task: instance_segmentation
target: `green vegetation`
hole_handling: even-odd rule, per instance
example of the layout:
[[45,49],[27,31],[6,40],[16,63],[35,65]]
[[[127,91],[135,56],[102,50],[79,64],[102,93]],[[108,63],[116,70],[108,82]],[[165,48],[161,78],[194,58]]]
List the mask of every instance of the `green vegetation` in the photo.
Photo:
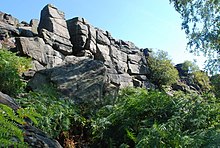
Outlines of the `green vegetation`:
[[36,117],[40,117],[39,114],[37,114],[33,108],[21,108],[16,111],[16,113],[9,107],[5,105],[1,104],[0,105],[0,147],[20,147],[24,148],[29,146],[24,142],[24,132],[16,125],[20,124],[23,125],[27,124],[24,118],[28,118],[32,120],[36,125],[37,123]]
[[217,74],[211,77],[211,82],[213,89],[214,94],[215,92],[216,97],[220,98],[220,74]]
[[71,127],[77,125],[84,124],[85,120],[81,115],[80,117],[79,111],[76,106],[71,100],[59,99],[56,90],[51,86],[46,86],[39,92],[31,92],[22,97],[22,98],[18,99],[18,101],[22,106],[23,107],[31,107],[35,109],[42,117],[43,118],[38,119],[38,123],[37,127],[41,129],[52,137],[54,138],[58,138],[59,134],[63,133],[62,132],[70,130]]
[[201,90],[205,92],[206,90],[206,92],[210,90],[211,89],[210,80],[208,76],[205,72],[200,71],[196,71],[192,73],[192,76],[195,84],[197,84],[201,89]]
[[[8,51],[4,50],[0,50],[0,71],[2,84],[0,84],[1,91],[16,96],[16,100],[22,107],[15,112],[10,108],[4,105],[0,105],[0,147],[7,147],[11,146],[18,147],[29,147],[24,141],[24,132],[19,127],[26,124],[32,124],[26,122],[25,118],[30,118],[35,126],[42,130],[52,137],[57,139],[64,147],[72,142],[75,146],[104,147],[195,147],[216,147],[220,146],[220,110],[219,89],[219,75],[213,76],[210,83],[209,78],[205,73],[198,70],[196,65],[188,61],[184,62],[182,69],[187,70],[187,77],[189,77],[193,84],[198,85],[201,89],[200,94],[195,94],[179,92],[173,92],[171,96],[165,93],[163,88],[177,82],[179,78],[176,70],[165,52],[159,51],[148,58],[149,69],[150,71],[149,79],[158,86],[159,90],[147,90],[140,88],[126,88],[121,90],[115,101],[107,101],[103,104],[76,104],[69,98],[65,98],[59,94],[53,85],[47,85],[39,90],[34,92],[24,92],[18,96],[17,94],[22,91],[23,86],[20,75],[29,67],[29,60],[24,58],[19,58]],[[213,91],[216,97],[211,93],[207,92]],[[189,69],[192,73],[188,73]],[[164,91],[160,92],[161,88]]]
[[219,68],[220,62],[219,56],[220,48],[220,35],[219,37],[220,31],[220,23],[219,19],[220,13],[220,1],[218,0],[169,0],[174,6],[177,12],[179,12],[183,20],[182,23],[182,29],[184,29],[187,36],[189,40],[188,43],[188,47],[190,51],[197,54],[200,52],[209,57],[209,59],[207,63],[207,69],[217,72],[220,70]]
[[176,83],[179,78],[178,73],[178,72],[172,64],[170,58],[169,60],[167,52],[165,52],[161,50],[157,51],[159,52],[153,54],[152,56],[148,57],[149,75],[149,79],[160,88],[161,88],[164,86],[170,86],[175,83]]
[[118,147],[192,147],[206,147],[219,146],[220,136],[220,102],[212,96],[206,95],[201,97],[199,96],[187,95],[180,93],[175,94],[173,98],[164,93],[156,91],[148,91],[141,89],[128,88],[121,91],[116,104],[104,106],[97,114],[93,121],[93,134],[95,141],[95,145]]
[[182,66],[182,70],[187,73],[183,73],[186,75],[189,73],[192,73],[196,71],[200,71],[199,66],[195,64],[197,63],[193,62],[187,60],[183,62]]
[[211,90],[212,86],[211,87],[211,82],[209,76],[204,72],[199,69],[198,65],[196,65],[196,63],[189,61],[185,61],[182,65],[181,70],[182,68],[181,75],[182,75],[181,78],[187,80],[188,82],[188,84],[192,85],[197,87],[197,90],[200,89],[199,91],[202,92],[207,92]]
[[15,95],[22,91],[24,84],[25,83],[22,83],[20,76],[22,73],[23,72],[30,68],[30,59],[19,57],[17,56],[13,53],[9,51],[4,49],[0,49],[0,89],[2,92],[12,96],[17,96]]

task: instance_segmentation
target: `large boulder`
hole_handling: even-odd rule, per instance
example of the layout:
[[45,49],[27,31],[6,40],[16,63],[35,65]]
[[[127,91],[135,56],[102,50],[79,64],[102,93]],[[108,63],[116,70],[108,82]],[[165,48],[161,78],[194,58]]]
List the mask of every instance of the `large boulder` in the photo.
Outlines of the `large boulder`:
[[39,35],[40,33],[41,37],[43,37],[46,43],[51,45],[55,49],[63,53],[64,55],[68,55],[72,54],[72,45],[70,41],[70,36],[68,31],[67,26],[65,19],[64,13],[58,10],[57,8],[50,4],[49,4],[45,6],[41,12],[41,16],[38,28]]
[[96,101],[100,101],[103,97],[105,91],[106,75],[106,69],[102,62],[94,60],[82,58],[71,56],[66,59],[62,66],[49,69],[40,71],[37,72],[34,77],[29,83],[29,86],[33,89],[38,89],[42,87],[42,85],[44,85],[48,83],[52,83],[56,86],[59,91],[70,98],[74,99],[78,103],[91,101],[95,103]]

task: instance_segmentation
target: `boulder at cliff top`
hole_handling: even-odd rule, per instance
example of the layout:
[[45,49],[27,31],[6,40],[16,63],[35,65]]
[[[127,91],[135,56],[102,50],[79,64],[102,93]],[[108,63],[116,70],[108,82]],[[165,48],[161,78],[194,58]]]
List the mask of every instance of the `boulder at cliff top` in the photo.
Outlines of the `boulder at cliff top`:
[[40,21],[38,28],[38,31],[39,33],[43,38],[47,44],[49,44],[55,49],[61,52],[65,55],[73,54],[72,53],[72,45],[69,39],[70,39],[69,33],[68,31],[66,22],[64,17],[64,13],[60,11],[52,5],[49,4],[45,6],[41,12],[41,16]]

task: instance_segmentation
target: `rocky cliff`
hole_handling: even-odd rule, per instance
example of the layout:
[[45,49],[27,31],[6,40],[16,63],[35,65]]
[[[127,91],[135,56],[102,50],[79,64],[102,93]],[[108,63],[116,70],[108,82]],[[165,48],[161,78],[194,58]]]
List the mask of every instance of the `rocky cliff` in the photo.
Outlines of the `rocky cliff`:
[[0,26],[1,46],[18,51],[21,56],[27,56],[33,59],[33,69],[24,74],[33,77],[30,81],[29,85],[31,89],[36,89],[47,83],[52,83],[64,94],[69,97],[77,99],[79,101],[83,101],[87,99],[95,100],[99,100],[107,95],[117,93],[117,89],[129,86],[143,87],[148,86],[149,83],[146,77],[148,70],[145,57],[142,51],[131,42],[114,39],[108,31],[104,31],[91,25],[83,18],[76,17],[69,20],[65,20],[65,14],[53,6],[49,4],[42,9],[41,14],[40,21],[34,19],[30,21],[30,23],[23,22],[19,23],[18,19],[4,13],[0,13]]
[[[134,87],[154,88],[155,86],[148,79],[149,71],[146,59],[149,55],[150,50],[146,49],[141,49],[135,46],[132,42],[114,39],[108,31],[104,31],[91,25],[84,18],[76,17],[69,20],[65,20],[65,14],[52,5],[48,4],[42,10],[40,20],[32,19],[30,23],[24,22],[20,22],[12,16],[6,13],[0,12],[0,48],[5,48],[22,56],[28,57],[32,59],[32,68],[23,74],[24,79],[28,81],[28,88],[32,90],[38,90],[48,84],[53,84],[64,96],[73,100],[77,103],[90,103],[94,104],[102,102],[103,98],[109,96],[113,97],[117,95],[119,89],[129,86]],[[25,138],[28,143],[39,147],[61,147],[57,141],[51,139],[45,134],[39,130],[31,126],[22,127],[26,132]],[[200,87],[188,80],[186,76],[173,86],[172,90],[181,90],[185,92],[190,91],[200,91]],[[0,103],[8,105],[16,111],[19,107],[12,98],[0,92]],[[182,69],[182,65],[176,66],[181,78]]]

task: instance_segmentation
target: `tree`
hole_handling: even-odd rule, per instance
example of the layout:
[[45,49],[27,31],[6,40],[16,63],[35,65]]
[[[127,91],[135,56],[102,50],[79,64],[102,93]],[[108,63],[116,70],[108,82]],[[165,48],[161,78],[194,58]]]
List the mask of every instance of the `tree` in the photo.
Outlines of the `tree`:
[[211,88],[210,81],[208,75],[204,72],[200,71],[196,71],[192,73],[193,79],[195,84],[196,84],[200,87],[202,91],[209,91]]
[[190,73],[197,71],[199,71],[199,66],[195,64],[197,63],[193,62],[192,62],[188,60],[184,61],[184,63],[182,65],[182,67],[183,71],[187,71],[185,72],[189,73],[192,72]]
[[199,52],[205,53],[203,54],[208,57],[208,59],[206,65],[207,70],[215,71],[216,72],[220,71],[220,16],[220,0],[169,0],[174,6],[176,10],[176,11],[180,13],[183,20],[182,23],[182,29],[184,29],[188,39],[189,39],[188,44],[188,48],[192,52],[198,54],[199,54]]
[[179,79],[178,72],[172,64],[170,58],[169,60],[167,52],[165,52],[161,50],[157,51],[159,52],[154,53],[150,56],[148,58],[149,74],[148,78],[161,89],[164,85],[169,86],[175,83]]
[[220,87],[220,74],[217,74],[211,77],[211,83],[213,87],[213,90],[216,96],[216,97],[220,98],[220,91],[219,93]]

